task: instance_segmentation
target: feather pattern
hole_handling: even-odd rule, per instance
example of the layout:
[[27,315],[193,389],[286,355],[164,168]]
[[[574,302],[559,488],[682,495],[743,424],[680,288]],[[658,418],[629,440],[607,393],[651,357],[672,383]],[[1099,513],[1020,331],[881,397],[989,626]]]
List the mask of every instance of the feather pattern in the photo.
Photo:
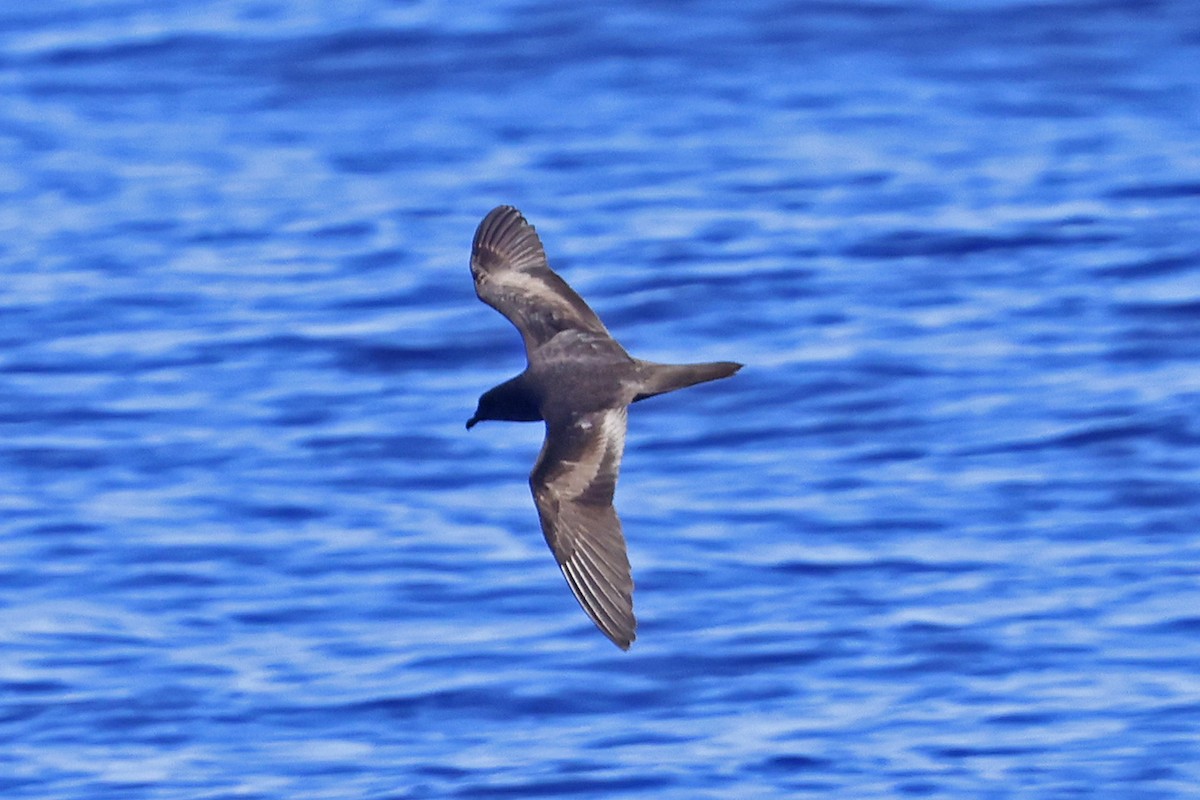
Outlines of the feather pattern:
[[637,635],[633,606],[633,581],[621,524],[612,503],[625,442],[628,404],[645,398],[733,374],[742,365],[730,362],[682,365],[659,364],[632,358],[610,334],[590,307],[549,266],[537,232],[513,206],[499,206],[482,220],[473,239],[471,269],[478,297],[508,318],[523,337],[528,363],[526,371],[482,394],[468,428],[483,420],[546,421],[546,437],[529,480],[543,533],[574,596],[598,628],[621,649],[628,649]]
[[500,206],[488,214],[478,227],[472,246],[471,268],[478,297],[509,319],[522,335],[528,353],[547,342],[556,334],[565,330],[583,330],[608,336],[608,332],[596,314],[576,292],[549,267],[542,245],[534,229],[516,209],[510,206]]
[[627,650],[637,634],[632,600],[633,582],[621,525],[612,504],[624,443],[627,420],[626,407],[620,406],[564,420],[548,421],[545,444],[529,479],[544,535],[577,600],[600,629],[621,648]]

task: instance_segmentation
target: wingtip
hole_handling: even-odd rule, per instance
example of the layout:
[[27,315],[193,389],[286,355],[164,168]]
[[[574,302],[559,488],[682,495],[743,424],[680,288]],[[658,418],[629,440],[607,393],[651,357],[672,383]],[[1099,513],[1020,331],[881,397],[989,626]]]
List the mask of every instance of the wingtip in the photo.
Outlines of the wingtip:
[[503,203],[491,209],[482,219],[477,228],[476,240],[478,240],[485,231],[489,231],[510,220],[521,222],[526,222],[525,218],[517,208]]
[[622,651],[627,652],[636,640],[636,621],[633,622],[633,627],[627,630],[623,629],[612,629],[601,625],[593,619],[597,629],[601,631],[607,639]]
[[606,589],[595,573],[591,572],[581,560],[572,559],[560,564],[560,568],[575,598],[597,629],[615,645],[623,651],[628,649],[636,638],[637,621],[632,607],[632,582],[624,592],[611,585]]
[[528,226],[528,222],[520,210],[511,205],[504,204],[495,207],[484,216],[477,229],[477,238],[481,238],[481,234],[501,228]]
[[478,225],[472,244],[472,260],[485,270],[503,264],[519,269],[532,265],[545,263],[545,255],[535,229],[516,207],[509,205],[500,205],[492,209]]
[[494,207],[484,218],[488,217],[511,214],[516,214],[517,216],[521,216],[521,212],[514,206],[510,204],[501,204]]

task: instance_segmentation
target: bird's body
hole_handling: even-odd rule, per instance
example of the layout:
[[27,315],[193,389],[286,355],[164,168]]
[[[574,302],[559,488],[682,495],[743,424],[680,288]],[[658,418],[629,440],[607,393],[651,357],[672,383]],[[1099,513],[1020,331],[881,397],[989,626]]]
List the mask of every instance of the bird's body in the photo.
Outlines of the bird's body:
[[626,650],[635,638],[636,624],[632,607],[632,579],[624,539],[612,501],[624,445],[628,405],[651,396],[734,374],[742,365],[730,362],[678,365],[659,364],[630,357],[581,298],[549,267],[537,233],[514,207],[500,206],[490,212],[478,226],[472,248],[471,268],[479,298],[505,315],[523,336],[528,361],[526,371],[483,394],[467,428],[483,420],[546,421],[546,439],[529,479],[544,534],[577,600],[599,628],[618,646]]

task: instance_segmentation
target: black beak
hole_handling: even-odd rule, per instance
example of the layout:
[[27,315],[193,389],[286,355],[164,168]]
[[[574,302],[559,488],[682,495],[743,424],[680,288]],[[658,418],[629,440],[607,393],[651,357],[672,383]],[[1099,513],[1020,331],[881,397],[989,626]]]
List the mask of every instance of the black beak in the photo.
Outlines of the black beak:
[[466,429],[469,430],[476,424],[480,421],[477,417],[471,417],[466,423]]

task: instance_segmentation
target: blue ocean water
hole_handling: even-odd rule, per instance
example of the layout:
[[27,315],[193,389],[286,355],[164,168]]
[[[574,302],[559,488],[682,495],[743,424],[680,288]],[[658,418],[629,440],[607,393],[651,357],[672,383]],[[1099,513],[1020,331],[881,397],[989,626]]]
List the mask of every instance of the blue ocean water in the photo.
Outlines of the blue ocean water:
[[[5,798],[886,798],[1167,798],[1200,796],[1200,16],[1193,2],[724,2],[575,4],[544,2],[58,0],[0,7],[0,791]],[[659,361],[737,359],[748,366],[735,378],[637,404],[617,495],[634,566],[640,638],[628,654],[607,643],[576,606],[542,540],[526,482],[542,426],[492,423],[464,431],[478,394],[524,366],[517,333],[474,296],[466,260],[475,223],[497,203],[517,204],[538,227],[552,260],[634,354]]]

